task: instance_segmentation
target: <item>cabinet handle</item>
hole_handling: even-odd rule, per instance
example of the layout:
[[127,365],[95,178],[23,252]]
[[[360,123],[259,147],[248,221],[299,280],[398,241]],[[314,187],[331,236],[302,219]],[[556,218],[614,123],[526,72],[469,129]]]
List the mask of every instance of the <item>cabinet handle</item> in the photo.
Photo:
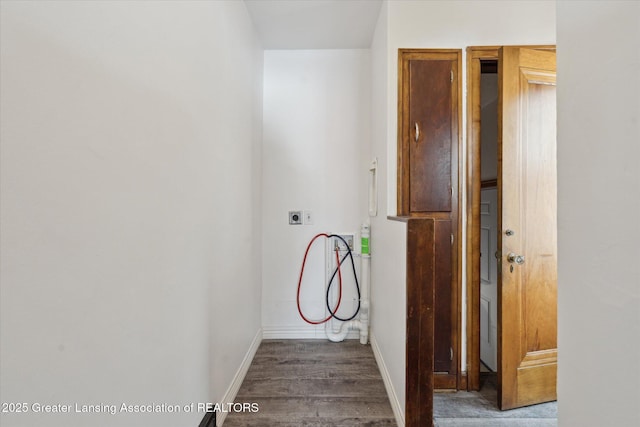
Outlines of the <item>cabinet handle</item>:
[[415,134],[415,142],[417,143],[419,139],[420,133],[419,126],[417,122],[414,122]]

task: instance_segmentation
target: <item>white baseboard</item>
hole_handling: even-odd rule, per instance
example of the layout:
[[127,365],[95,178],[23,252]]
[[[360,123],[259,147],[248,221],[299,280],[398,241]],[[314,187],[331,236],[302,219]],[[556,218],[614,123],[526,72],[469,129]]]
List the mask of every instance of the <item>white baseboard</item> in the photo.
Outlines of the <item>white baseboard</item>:
[[[322,339],[326,340],[327,338],[323,324],[316,327],[291,327],[281,326],[263,327],[263,339]],[[355,330],[350,330],[345,339],[359,339],[359,331]]]
[[384,383],[398,427],[405,427],[405,422],[403,406],[399,400],[392,383],[389,373],[374,335],[370,333],[370,343]]
[[[247,352],[230,385],[225,393],[221,402],[234,402],[236,396],[252,362],[258,348],[263,338],[263,330],[259,329],[254,338]],[[217,415],[217,427],[221,427],[223,424],[227,414],[227,412],[219,412]]]

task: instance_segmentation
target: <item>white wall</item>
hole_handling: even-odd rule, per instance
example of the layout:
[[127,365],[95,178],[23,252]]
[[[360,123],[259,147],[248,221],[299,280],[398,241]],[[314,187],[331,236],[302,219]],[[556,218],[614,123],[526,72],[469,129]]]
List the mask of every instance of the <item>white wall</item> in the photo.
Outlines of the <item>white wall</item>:
[[[312,337],[325,338],[324,327],[308,325],[300,318],[296,306],[296,289],[300,267],[307,244],[314,235],[321,232],[357,232],[366,214],[366,194],[362,191],[367,175],[363,160],[367,155],[370,132],[370,63],[368,50],[267,50],[264,62],[264,131],[262,191],[263,201],[263,323],[265,338],[285,337],[292,338]],[[325,318],[325,304],[324,241],[319,241],[310,254],[304,278],[301,300],[304,314],[313,319]],[[314,225],[288,225],[289,210],[312,210],[314,218]],[[356,296],[350,283],[345,282],[345,292],[339,315],[349,316],[355,306],[351,298]],[[344,268],[344,274],[351,277],[350,268]]]
[[[396,394],[404,408],[405,330],[406,309],[404,243],[406,227],[402,224],[384,219],[386,215],[394,215],[396,211],[397,105],[397,48],[457,48],[464,49],[469,46],[487,45],[540,44],[555,44],[555,3],[548,1],[408,1],[396,0],[383,3],[380,19],[372,47],[374,74],[373,123],[378,127],[374,130],[372,156],[377,156],[381,167],[380,174],[382,187],[386,184],[386,197],[381,197],[382,210],[372,226],[373,241],[372,246],[372,301],[384,301],[384,309],[377,308],[372,314],[372,331],[379,345]],[[466,365],[466,346],[463,336],[463,370]],[[386,49],[386,58],[380,58],[380,49]],[[463,136],[463,154],[466,150],[466,140]],[[376,101],[379,96],[386,109]],[[377,75],[383,68],[385,76]],[[376,124],[380,121],[386,121],[384,126]],[[376,259],[384,260],[376,266]],[[463,125],[463,135],[467,132]]]
[[387,375],[387,390],[399,425],[404,425],[405,381],[406,312],[406,223],[387,220],[389,200],[387,184],[390,180],[387,167],[388,133],[388,111],[393,108],[389,105],[388,80],[390,64],[388,56],[388,5],[385,1],[382,6],[371,48],[372,78],[372,120],[371,157],[378,157],[378,216],[371,218],[371,344],[378,347],[381,360]]
[[[1,267],[1,393],[3,402],[59,404],[143,404],[153,402],[176,404],[221,399],[260,325],[259,225],[254,214],[260,203],[254,187],[258,179],[255,144],[260,134],[258,110],[251,110],[260,91],[261,62],[243,2],[1,2]],[[27,426],[37,425],[70,426],[197,425],[203,414],[113,415],[2,415],[2,425]]]
[[558,66],[558,206],[559,288],[558,303],[559,356],[558,379],[559,425],[592,427],[605,425],[640,426],[640,342],[640,246],[640,73],[640,2],[580,2],[560,1],[557,6]]

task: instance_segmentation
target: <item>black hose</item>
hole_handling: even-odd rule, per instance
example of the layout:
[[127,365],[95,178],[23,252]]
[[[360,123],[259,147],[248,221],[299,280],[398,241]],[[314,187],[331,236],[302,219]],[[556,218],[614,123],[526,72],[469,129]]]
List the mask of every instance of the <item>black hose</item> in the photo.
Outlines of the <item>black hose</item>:
[[[355,318],[359,312],[361,305],[361,294],[358,280],[356,272],[355,263],[353,257],[352,252],[347,242],[339,235],[330,234],[328,238],[334,237],[338,238],[344,243],[346,248],[348,252],[344,256],[339,262],[331,277],[327,288],[326,297],[326,305],[329,312],[334,319],[341,321],[349,321]],[[330,306],[329,296],[331,287],[334,279],[340,268],[342,264],[347,257],[349,257],[351,261],[352,269],[355,281],[356,288],[358,296],[358,304],[356,309],[354,313],[351,317],[347,318],[342,318],[338,316],[335,312],[333,312]]]

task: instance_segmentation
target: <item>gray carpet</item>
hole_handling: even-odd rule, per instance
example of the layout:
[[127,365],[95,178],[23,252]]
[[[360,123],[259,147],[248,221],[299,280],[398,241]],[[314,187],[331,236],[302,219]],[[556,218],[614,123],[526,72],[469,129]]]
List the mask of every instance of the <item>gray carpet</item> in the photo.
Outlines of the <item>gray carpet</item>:
[[434,426],[439,427],[499,427],[503,426],[516,427],[557,427],[557,402],[552,402],[505,411],[499,411],[497,404],[497,394],[495,374],[483,374],[481,378],[482,389],[478,392],[434,393]]
[[518,419],[511,418],[499,419],[487,419],[455,418],[451,418],[447,419],[435,419],[435,427],[557,427],[557,419],[542,419],[538,418]]

